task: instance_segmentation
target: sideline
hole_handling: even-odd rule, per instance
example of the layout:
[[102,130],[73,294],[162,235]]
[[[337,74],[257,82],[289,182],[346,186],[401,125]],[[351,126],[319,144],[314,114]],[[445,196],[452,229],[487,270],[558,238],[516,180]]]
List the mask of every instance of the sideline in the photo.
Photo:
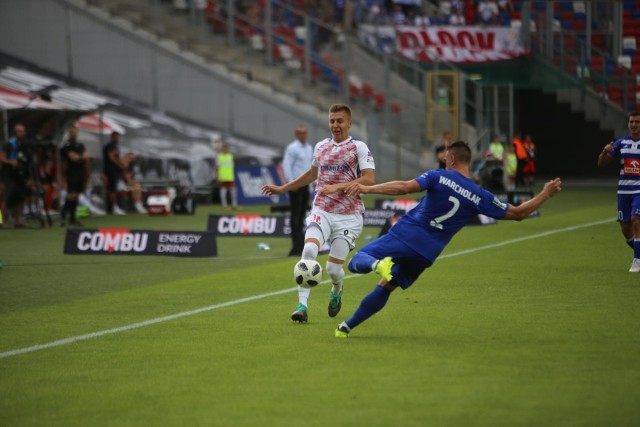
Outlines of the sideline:
[[[298,287],[294,287],[278,291],[262,294],[196,309],[162,317],[152,319],[115,328],[67,338],[43,344],[38,344],[33,346],[22,348],[0,353],[0,359],[45,349],[51,348],[108,335],[131,330],[164,322],[201,313],[270,297],[296,291]],[[492,244],[469,249],[453,253],[440,256],[438,259],[450,258],[494,248],[540,238],[552,235],[584,228],[600,225],[614,221],[614,219],[608,219],[579,225],[558,229]],[[344,279],[348,279],[361,276],[360,274],[346,275]],[[322,284],[330,282],[326,279]]]

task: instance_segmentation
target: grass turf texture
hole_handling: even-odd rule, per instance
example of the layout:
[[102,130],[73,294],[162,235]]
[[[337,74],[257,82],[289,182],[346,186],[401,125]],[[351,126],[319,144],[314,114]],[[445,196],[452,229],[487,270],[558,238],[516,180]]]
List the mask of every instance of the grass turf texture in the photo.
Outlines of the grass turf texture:
[[[467,227],[455,237],[442,256],[408,291],[395,291],[385,309],[353,331],[347,340],[334,339],[333,332],[338,323],[349,316],[377,281],[375,275],[347,276],[342,311],[334,320],[326,315],[330,286],[325,283],[312,291],[309,324],[295,324],[288,318],[297,301],[291,275],[294,258],[285,257],[291,244],[287,238],[218,238],[218,259],[187,259],[166,257],[84,256],[62,255],[64,229],[0,230],[0,257],[6,266],[0,272],[0,353],[129,325],[256,296],[261,298],[67,344],[0,358],[0,425],[84,426],[89,425],[226,425],[391,426],[634,425],[640,418],[640,339],[640,277],[627,272],[632,256],[615,222],[615,188],[567,187],[543,208],[541,217],[518,223],[505,222],[488,226]],[[217,207],[200,206],[195,216],[150,217],[141,215],[82,219],[87,227],[122,226],[137,228],[204,230],[208,213],[222,213]],[[380,230],[364,230],[359,247]],[[257,251],[259,240],[271,244],[271,251]],[[245,211],[268,213],[267,207],[245,207]]]

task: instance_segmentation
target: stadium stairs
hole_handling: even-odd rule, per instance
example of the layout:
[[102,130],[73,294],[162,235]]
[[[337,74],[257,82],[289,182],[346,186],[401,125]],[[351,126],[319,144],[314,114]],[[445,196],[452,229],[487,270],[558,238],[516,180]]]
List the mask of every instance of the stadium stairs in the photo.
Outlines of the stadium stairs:
[[[314,106],[318,111],[325,112],[330,105],[340,98],[338,91],[339,82],[330,73],[330,67],[317,67],[313,72],[318,73],[326,72],[324,76],[315,74],[312,84],[306,84],[299,69],[284,66],[281,50],[274,50],[275,65],[267,64],[266,55],[240,35],[236,35],[236,42],[230,45],[226,33],[218,31],[208,22],[204,12],[191,13],[176,10],[172,1],[152,0],[85,0],[88,7],[96,7],[108,12],[111,16],[128,21],[138,28],[156,36],[159,42],[172,43],[181,50],[190,52],[203,58],[208,62],[223,65],[232,73],[236,73],[245,77],[248,83],[254,81],[270,87],[277,91],[291,96],[298,102]],[[358,98],[351,96],[351,105],[356,116],[363,117],[374,105],[374,98],[368,102],[357,102]],[[352,84],[351,95],[359,95],[361,89]]]

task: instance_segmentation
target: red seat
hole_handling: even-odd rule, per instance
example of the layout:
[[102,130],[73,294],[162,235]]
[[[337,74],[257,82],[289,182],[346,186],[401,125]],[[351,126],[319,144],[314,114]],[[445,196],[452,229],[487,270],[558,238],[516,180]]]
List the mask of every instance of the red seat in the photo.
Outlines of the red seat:
[[350,83],[349,86],[350,97],[354,99],[357,98],[359,98],[361,94],[361,87],[360,87],[353,83]]
[[373,98],[374,104],[374,108],[380,110],[384,108],[385,102],[385,97],[383,93],[374,93]]
[[585,20],[579,20],[575,19],[571,22],[573,23],[573,28],[575,31],[579,31],[581,32],[585,30],[586,28],[586,24]]
[[603,57],[599,56],[593,56],[591,59],[591,68],[596,71],[602,70],[604,65]]
[[362,90],[363,92],[363,96],[367,98],[372,98],[374,94],[373,88],[371,84],[367,83],[364,83],[363,86]]

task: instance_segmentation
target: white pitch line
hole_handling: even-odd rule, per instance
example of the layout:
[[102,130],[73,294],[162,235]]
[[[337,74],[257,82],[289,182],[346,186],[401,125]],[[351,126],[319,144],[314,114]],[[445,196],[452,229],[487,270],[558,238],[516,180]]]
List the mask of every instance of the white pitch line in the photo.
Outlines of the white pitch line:
[[[43,344],[38,344],[33,346],[22,348],[0,353],[0,359],[17,355],[60,346],[103,336],[131,330],[164,322],[180,318],[248,302],[254,301],[295,291],[298,287],[294,287],[286,289],[239,299],[166,316],[152,319],[115,328],[71,337]],[[488,245],[478,247],[457,252],[440,256],[439,259],[449,258],[494,248],[548,236],[564,232],[601,225],[615,220],[608,219],[545,232]],[[362,275],[357,274],[345,276],[346,279],[358,277]],[[328,280],[321,282],[328,283]]]

